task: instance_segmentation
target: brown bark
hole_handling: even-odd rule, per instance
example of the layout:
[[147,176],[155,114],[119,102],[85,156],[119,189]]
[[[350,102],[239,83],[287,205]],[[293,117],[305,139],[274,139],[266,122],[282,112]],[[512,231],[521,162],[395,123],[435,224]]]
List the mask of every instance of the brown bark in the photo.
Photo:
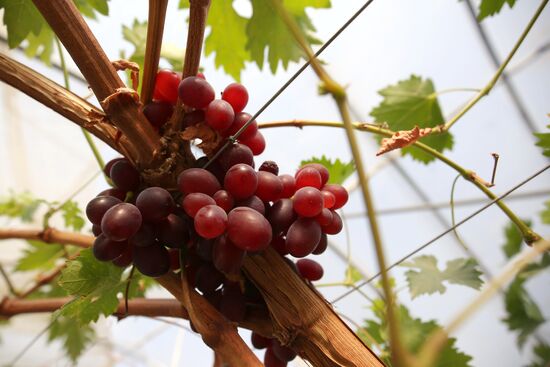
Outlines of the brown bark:
[[33,0],[35,5],[64,45],[86,79],[111,120],[137,149],[136,164],[141,167],[149,167],[153,165],[156,154],[160,152],[160,144],[159,137],[140,110],[139,100],[127,90],[125,86],[76,7],[72,0]]
[[283,345],[288,345],[316,367],[384,366],[375,354],[366,346],[362,342],[336,314],[328,302],[321,297],[313,288],[309,286],[295,273],[275,250],[269,248],[260,255],[250,255],[245,258],[244,270],[247,275],[256,285],[264,297],[269,309],[273,323],[274,335]]
[[148,26],[144,65],[141,94],[141,100],[144,105],[151,101],[160,57],[165,19],[168,0],[149,0]]

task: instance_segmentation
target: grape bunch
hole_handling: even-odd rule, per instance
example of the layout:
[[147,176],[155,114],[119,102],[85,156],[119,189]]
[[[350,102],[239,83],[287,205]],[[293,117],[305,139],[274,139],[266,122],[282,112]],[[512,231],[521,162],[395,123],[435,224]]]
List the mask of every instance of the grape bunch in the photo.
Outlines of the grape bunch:
[[[207,155],[196,159],[194,166],[179,172],[176,191],[170,192],[161,187],[147,187],[136,168],[126,158],[116,158],[105,165],[105,173],[115,186],[103,191],[87,204],[86,213],[93,226],[92,230],[96,237],[93,247],[94,256],[101,261],[110,261],[117,266],[126,267],[132,264],[143,274],[152,277],[159,277],[171,270],[184,270],[190,284],[227,318],[235,322],[243,321],[247,313],[257,309],[265,311],[267,307],[259,291],[240,271],[246,255],[261,252],[270,246],[286,260],[291,269],[308,281],[317,281],[324,275],[321,265],[306,256],[323,254],[327,247],[327,236],[339,233],[342,229],[342,220],[336,211],[348,201],[348,193],[341,185],[329,184],[329,170],[319,163],[306,164],[293,175],[279,174],[278,165],[272,161],[263,162],[256,171],[254,156],[264,151],[265,142],[255,121],[213,161]],[[248,93],[242,85],[233,82],[224,91],[221,99],[214,99],[214,90],[202,76],[180,79],[177,73],[159,71],[153,101],[145,107],[144,111],[152,125],[160,129],[169,118],[178,99],[190,107],[185,116],[187,123],[205,123],[222,136],[233,136],[251,117],[242,111],[248,100]],[[276,341],[253,334],[253,346],[266,348],[265,363],[268,367],[284,366],[296,356],[294,352]],[[298,259],[295,263],[287,255]]]

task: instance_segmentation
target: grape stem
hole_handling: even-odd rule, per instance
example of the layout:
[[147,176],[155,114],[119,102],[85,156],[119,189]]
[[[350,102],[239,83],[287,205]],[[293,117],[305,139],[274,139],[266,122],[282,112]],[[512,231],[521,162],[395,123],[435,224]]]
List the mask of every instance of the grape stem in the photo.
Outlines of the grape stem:
[[[473,184],[485,194],[489,198],[493,200],[498,197],[483,183],[479,180],[472,170],[466,169],[443,154],[423,143],[416,141],[410,145],[415,146],[444,163],[462,175],[465,179]],[[293,120],[291,121],[279,121],[259,123],[259,128],[290,127],[295,127],[302,128],[306,126],[321,126],[326,127],[345,128],[344,124],[339,122],[327,121],[301,120]],[[526,243],[531,244],[542,237],[527,226],[503,201],[498,201],[497,204],[500,208],[517,227]],[[382,128],[375,124],[360,122],[353,122],[352,125],[354,129],[368,132],[388,137],[395,135],[394,131]]]
[[381,271],[382,283],[387,310],[392,357],[397,366],[409,365],[410,355],[402,345],[399,322],[397,318],[396,307],[388,273],[385,269],[387,268],[383,246],[375,212],[368,179],[355,134],[349,111],[345,89],[330,77],[322,65],[316,58],[307,41],[297,24],[295,19],[286,10],[281,1],[271,0],[270,2],[284,22],[298,44],[306,55],[313,69],[321,81],[320,89],[323,93],[330,94],[336,103],[340,113],[357,170],[364,202],[368,215],[368,220],[371,230],[372,239],[375,247],[378,266]]

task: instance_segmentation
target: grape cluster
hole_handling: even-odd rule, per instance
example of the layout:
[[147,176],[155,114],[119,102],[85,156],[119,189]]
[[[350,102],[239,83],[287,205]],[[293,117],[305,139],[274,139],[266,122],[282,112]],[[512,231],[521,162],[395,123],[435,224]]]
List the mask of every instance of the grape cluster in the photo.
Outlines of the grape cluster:
[[[183,170],[177,178],[177,191],[170,192],[160,187],[147,187],[137,171],[126,158],[117,158],[106,164],[105,173],[115,186],[102,192],[87,204],[86,213],[93,226],[93,233],[97,236],[92,251],[99,261],[111,261],[122,268],[132,264],[146,276],[158,277],[172,270],[185,269],[189,283],[226,317],[235,322],[242,321],[248,311],[257,308],[265,309],[266,305],[258,289],[240,273],[245,256],[263,251],[271,246],[283,257],[294,271],[309,281],[319,280],[323,275],[323,269],[318,262],[304,257],[322,254],[327,249],[327,235],[340,233],[343,222],[336,211],[348,201],[348,193],[341,185],[329,184],[329,171],[321,164],[313,163],[303,166],[294,175],[280,174],[278,166],[274,161],[264,161],[256,171],[253,155],[261,153],[265,147],[265,143],[254,121],[240,136],[238,141],[228,147],[213,162],[206,156],[198,158],[193,167]],[[152,124],[160,128],[170,117],[174,104],[179,99],[186,105],[192,108],[185,116],[187,123],[206,123],[222,136],[231,136],[244,126],[250,116],[242,111],[248,100],[246,89],[238,83],[230,84],[224,91],[221,99],[215,99],[212,87],[200,76],[180,80],[177,73],[160,71],[157,76],[153,102],[145,107],[144,112]],[[264,339],[253,333],[253,345],[266,348],[265,363],[268,367],[284,366],[295,357],[295,352],[274,340]],[[295,262],[289,259],[287,254],[299,259]],[[180,252],[184,262],[180,264]]]
[[[248,102],[248,93],[245,87],[238,83],[231,83],[223,90],[221,99],[216,99],[214,88],[205,80],[204,75],[200,74],[181,80],[180,74],[167,70],[160,70],[157,75],[153,97],[153,101],[144,107],[143,112],[153,127],[160,130],[165,123],[169,120],[174,110],[174,106],[179,99],[184,105],[193,110],[186,114],[183,121],[184,127],[200,124],[206,124],[223,137],[228,137],[233,135],[250,120],[251,115],[243,111]],[[254,155],[259,155],[264,151],[266,144],[263,135],[259,132],[256,121],[252,121],[238,138],[240,142],[250,148]]]

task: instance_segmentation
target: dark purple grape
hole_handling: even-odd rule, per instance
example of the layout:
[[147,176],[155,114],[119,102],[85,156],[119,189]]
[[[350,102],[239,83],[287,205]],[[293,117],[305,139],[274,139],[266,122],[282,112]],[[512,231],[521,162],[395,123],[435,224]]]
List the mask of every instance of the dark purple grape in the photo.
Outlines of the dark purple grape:
[[110,176],[112,180],[116,187],[122,190],[127,191],[134,191],[139,186],[140,180],[140,174],[132,164],[127,160],[122,160],[115,163],[112,167],[110,172]]
[[195,275],[195,286],[202,294],[210,293],[214,292],[223,282],[225,278],[223,274],[216,269],[212,264],[205,263],[200,266],[197,271]]
[[168,251],[170,259],[170,268],[172,271],[176,271],[180,269],[181,265],[180,264],[180,253],[179,249],[168,249]]
[[96,237],[100,235],[102,233],[101,229],[101,225],[99,225],[93,224],[92,227],[92,232]]
[[246,304],[244,296],[242,292],[238,283],[226,283],[222,290],[222,295],[220,303],[220,312],[231,321],[238,322],[243,321],[245,316],[246,310]]
[[214,292],[208,293],[207,293],[203,295],[206,300],[213,306],[217,309],[219,310],[221,301],[222,293],[222,291],[223,290],[219,289]]
[[280,199],[274,203],[268,213],[267,217],[273,229],[273,232],[277,234],[281,233],[285,234],[292,223],[296,220],[297,216],[293,208],[293,204],[292,200],[288,199]]
[[222,168],[226,171],[232,167],[237,164],[245,164],[249,166],[254,167],[253,153],[250,148],[245,145],[239,143],[235,143],[227,148],[217,160]]
[[288,362],[292,360],[296,357],[296,353],[291,349],[288,347],[280,345],[280,344],[277,340],[273,340],[272,347],[273,352],[277,357],[279,360]]
[[178,88],[178,93],[180,100],[186,105],[198,109],[203,109],[207,107],[210,102],[214,100],[215,96],[214,90],[208,82],[200,77],[190,76],[181,81]]
[[220,236],[215,240],[212,252],[212,261],[215,267],[220,271],[227,274],[234,274],[239,272],[246,252],[232,244],[231,241],[224,236]]
[[101,191],[97,196],[107,196],[114,197],[120,200],[120,201],[124,201],[126,197],[127,192],[118,188],[112,188]]
[[333,213],[334,212],[329,209],[325,208],[323,208],[321,212],[316,217],[315,215],[315,219],[323,228],[323,226],[327,226],[331,224],[333,220]]
[[119,267],[124,268],[132,264],[133,260],[133,246],[129,244],[126,248],[126,250],[119,256],[113,260],[111,261],[114,265]]
[[157,128],[159,128],[165,124],[170,118],[173,112],[174,108],[171,103],[158,101],[155,101],[148,104],[143,108],[143,112],[146,117],[151,124]]
[[271,246],[282,256],[288,255],[288,251],[286,247],[286,240],[283,236],[279,235],[280,236],[277,236],[272,239]]
[[268,160],[262,163],[258,170],[260,171],[264,171],[269,172],[277,176],[279,172],[279,168],[276,162]]
[[[203,110],[196,110],[189,112],[185,113],[184,118],[183,116],[182,124],[184,128],[195,125],[197,125],[197,124],[205,121],[205,115]],[[198,166],[201,167],[203,166]]]
[[154,245],[156,242],[156,236],[155,232],[151,226],[147,224],[143,223],[142,224],[138,231],[128,240],[132,245],[140,247],[144,247]]
[[195,251],[199,258],[203,260],[204,261],[212,262],[212,253],[214,244],[216,240],[214,239],[207,239],[200,237],[197,241]]
[[185,220],[178,216],[174,214],[169,214],[166,219],[156,224],[156,231],[157,237],[162,245],[174,248],[183,248],[186,246],[189,239],[188,226]]
[[265,367],[286,367],[288,362],[280,360],[277,356],[276,356],[271,347],[267,347],[264,357],[264,363]]
[[135,247],[133,253],[133,261],[137,269],[143,274],[152,277],[158,277],[168,272],[171,266],[170,256],[166,248],[160,245],[152,245],[154,246],[140,247]]
[[257,333],[253,332],[252,331],[251,337],[251,341],[254,348],[259,349],[264,349],[270,346],[271,346],[272,340],[272,339],[264,337]]
[[105,235],[101,234],[95,239],[92,250],[94,255],[98,260],[103,261],[110,261],[115,259],[121,255],[125,251],[128,246],[128,241],[114,241],[109,239]]
[[235,246],[248,251],[259,251],[268,247],[272,237],[272,229],[269,223],[263,215],[252,209],[245,207],[236,207],[228,214],[227,231],[228,237]]
[[324,273],[322,266],[314,260],[306,259],[301,259],[296,262],[296,266],[300,275],[310,281],[315,281],[321,279]]
[[215,192],[221,189],[220,184],[215,176],[210,172],[201,168],[189,168],[180,173],[178,177],[178,189],[185,195],[192,193],[198,192],[213,196]]
[[343,227],[343,223],[341,217],[336,212],[332,211],[332,220],[330,224],[325,226],[322,226],[322,229],[323,233],[330,234],[332,235],[337,234],[341,231]]
[[328,245],[327,234],[323,233],[322,232],[321,238],[318,244],[312,254],[317,255],[322,254],[326,250]]
[[144,190],[137,196],[136,205],[140,210],[144,220],[151,222],[157,222],[166,218],[171,213],[175,206],[175,202],[169,192],[163,188],[159,187],[149,187]]
[[308,218],[299,218],[289,227],[286,238],[286,245],[290,254],[295,257],[304,257],[312,253],[318,244],[321,238],[321,226],[314,219]]
[[87,205],[86,210],[86,214],[88,218],[92,223],[96,225],[100,225],[103,217],[106,211],[117,204],[121,203],[122,201],[114,197],[110,196],[98,196],[91,200]]
[[248,207],[255,210],[260,213],[260,214],[265,215],[265,211],[266,212],[264,203],[258,196],[254,195],[246,199],[242,200],[241,200],[237,202],[236,206],[247,207]]
[[119,158],[115,158],[106,163],[103,169],[104,175],[110,178],[110,171],[113,165],[118,162],[124,160],[126,160],[126,158],[122,157],[117,157]]
[[119,203],[107,210],[104,215],[101,222],[101,229],[103,234],[113,241],[123,241],[128,239],[134,235],[139,229],[142,223],[142,217],[138,208],[132,204],[126,203]]

